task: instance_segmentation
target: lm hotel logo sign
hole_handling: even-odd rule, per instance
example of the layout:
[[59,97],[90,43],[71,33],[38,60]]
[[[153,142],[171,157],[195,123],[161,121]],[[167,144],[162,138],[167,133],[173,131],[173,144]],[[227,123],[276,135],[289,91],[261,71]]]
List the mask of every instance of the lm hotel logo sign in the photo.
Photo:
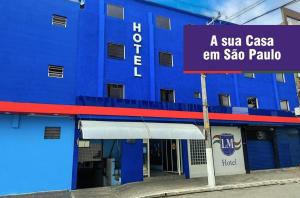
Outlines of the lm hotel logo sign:
[[238,151],[241,147],[241,144],[242,140],[240,140],[236,142],[234,139],[234,135],[227,133],[226,133],[219,135],[215,135],[213,138],[213,144],[220,144],[220,148],[224,155],[228,156],[232,156],[237,149]]

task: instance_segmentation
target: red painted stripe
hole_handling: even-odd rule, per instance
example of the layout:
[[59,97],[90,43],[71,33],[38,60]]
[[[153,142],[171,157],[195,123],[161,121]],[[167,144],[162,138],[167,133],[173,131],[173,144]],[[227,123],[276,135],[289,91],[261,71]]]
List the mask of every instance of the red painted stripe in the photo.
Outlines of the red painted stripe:
[[[28,114],[32,113],[37,114],[44,114],[51,115],[55,114],[62,115],[87,115],[110,116],[119,116],[142,117],[165,118],[199,119],[203,119],[202,112],[175,111],[167,110],[140,109],[134,108],[126,108],[108,107],[86,106],[65,105],[45,104],[27,103],[5,102],[0,102],[0,112],[5,113],[5,112],[14,113],[23,113]],[[234,121],[262,122],[287,123],[300,123],[300,118],[294,117],[265,116],[250,115],[242,114],[230,114],[214,113],[210,113],[209,116],[211,120]]]
[[189,71],[187,70],[183,72],[186,74],[239,74],[243,72],[241,71]]

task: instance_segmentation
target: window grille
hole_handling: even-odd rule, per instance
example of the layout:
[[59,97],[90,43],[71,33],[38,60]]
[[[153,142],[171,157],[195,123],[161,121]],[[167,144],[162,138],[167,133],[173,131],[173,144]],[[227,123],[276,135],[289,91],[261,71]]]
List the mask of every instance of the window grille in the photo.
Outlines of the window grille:
[[61,26],[66,28],[67,24],[67,17],[57,15],[53,15],[52,18],[52,25]]
[[45,127],[44,138],[45,139],[60,139],[61,132],[61,128],[59,127]]
[[191,161],[191,165],[203,165],[207,163],[206,158],[206,149],[205,140],[190,140],[190,151]]
[[48,67],[48,77],[53,78],[63,78],[64,76],[64,67],[60,66],[50,65]]

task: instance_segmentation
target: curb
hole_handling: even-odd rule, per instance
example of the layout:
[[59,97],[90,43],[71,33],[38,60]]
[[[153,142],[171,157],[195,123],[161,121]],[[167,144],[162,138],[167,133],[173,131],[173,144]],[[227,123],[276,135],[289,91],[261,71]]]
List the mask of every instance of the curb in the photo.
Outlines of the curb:
[[213,187],[208,187],[208,186],[196,188],[179,190],[171,190],[159,193],[148,195],[138,197],[140,198],[154,198],[165,197],[182,195],[198,193],[202,193],[209,192],[218,191],[229,190],[240,189],[256,187],[265,186],[277,185],[281,185],[293,183],[300,183],[300,178],[295,178],[291,179],[275,180],[270,180],[258,182],[244,183],[241,184],[225,185]]

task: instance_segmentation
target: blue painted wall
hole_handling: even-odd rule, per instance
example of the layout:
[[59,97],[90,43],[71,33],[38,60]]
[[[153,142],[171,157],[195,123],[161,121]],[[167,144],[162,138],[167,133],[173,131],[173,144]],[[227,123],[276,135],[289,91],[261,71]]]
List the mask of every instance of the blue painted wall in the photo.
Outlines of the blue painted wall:
[[[73,118],[63,117],[49,117],[27,116],[20,116],[20,120],[16,115],[0,115],[0,144],[2,149],[0,151],[1,160],[0,173],[0,195],[11,194],[18,194],[42,191],[63,190],[67,190],[71,189],[72,179],[73,150],[74,140],[74,122]],[[49,127],[61,127],[61,138],[56,140],[44,140],[44,131],[46,126]]]
[[275,167],[275,163],[273,145],[271,141],[257,140],[248,140],[247,143],[248,161],[250,170],[257,170],[270,169],[274,169]]
[[[3,2],[0,3],[0,11],[2,15],[0,22],[1,27],[0,32],[0,72],[2,76],[0,80],[0,101],[7,101],[53,103],[74,103],[75,99],[75,89],[76,85],[75,81],[77,49],[78,12],[79,8],[78,4],[70,1],[52,0],[28,0],[24,1],[14,0]],[[63,79],[48,78],[48,64],[64,66],[65,74]],[[52,15],[55,14],[68,17],[67,28],[58,27],[52,25]]]
[[294,128],[278,128],[276,131],[277,135],[278,151],[279,155],[280,167],[286,167],[299,166],[300,164],[300,133],[298,129]]
[[143,141],[141,140],[136,140],[135,143],[130,143],[125,140],[122,142],[122,146],[121,167],[121,183],[124,184],[128,183],[133,182],[143,181]]
[[183,172],[185,176],[186,179],[189,179],[190,177],[189,165],[188,152],[188,144],[187,140],[181,140],[182,146],[182,160]]

